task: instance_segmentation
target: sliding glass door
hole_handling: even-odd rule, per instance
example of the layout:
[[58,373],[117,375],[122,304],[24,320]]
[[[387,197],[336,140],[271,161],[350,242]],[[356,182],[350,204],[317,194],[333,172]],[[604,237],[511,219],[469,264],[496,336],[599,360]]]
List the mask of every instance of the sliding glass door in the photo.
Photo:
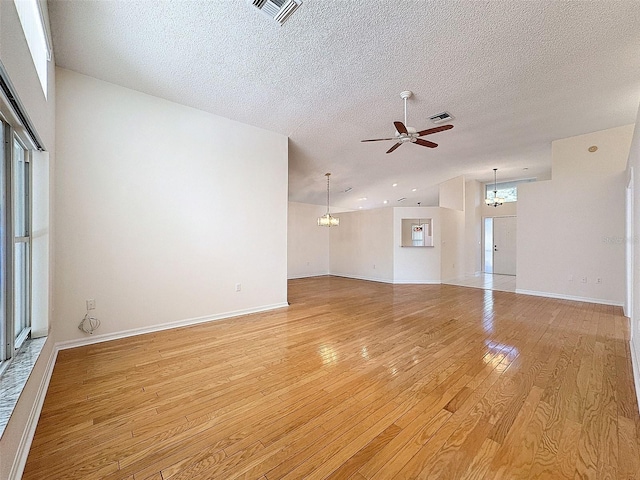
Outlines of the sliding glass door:
[[13,206],[14,256],[13,275],[14,291],[13,299],[14,315],[14,332],[15,348],[19,347],[29,333],[30,329],[30,243],[29,220],[30,209],[29,194],[29,172],[28,153],[26,149],[15,137],[13,143],[13,166],[12,170],[13,182]]
[[0,118],[0,134],[3,141],[0,150],[0,307],[0,362],[11,358],[29,335],[31,328],[31,284],[30,274],[31,270],[30,197],[30,152],[21,141],[10,126]]
[[0,225],[0,338],[1,342],[0,347],[0,363],[11,355],[11,345],[14,339],[8,336],[7,319],[11,317],[8,314],[8,303],[7,298],[12,293],[7,281],[9,276],[7,273],[8,261],[8,252],[10,248],[7,219],[8,195],[9,192],[6,180],[8,171],[7,158],[7,149],[4,148],[7,131],[5,124],[0,120]]

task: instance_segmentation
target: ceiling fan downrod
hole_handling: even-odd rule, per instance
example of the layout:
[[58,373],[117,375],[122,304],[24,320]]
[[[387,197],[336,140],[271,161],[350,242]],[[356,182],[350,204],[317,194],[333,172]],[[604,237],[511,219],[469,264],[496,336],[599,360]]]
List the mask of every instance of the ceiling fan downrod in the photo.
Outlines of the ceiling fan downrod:
[[411,97],[413,92],[409,91],[402,91],[400,95],[401,97],[404,101],[404,125],[408,125],[407,118],[407,99]]

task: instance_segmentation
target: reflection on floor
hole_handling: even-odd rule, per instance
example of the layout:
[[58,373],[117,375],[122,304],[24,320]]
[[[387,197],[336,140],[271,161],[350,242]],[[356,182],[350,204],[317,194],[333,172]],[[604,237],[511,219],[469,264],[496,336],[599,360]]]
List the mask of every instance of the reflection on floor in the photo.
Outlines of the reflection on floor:
[[451,280],[445,281],[442,283],[453,285],[480,288],[488,290],[494,290],[511,292],[515,292],[516,288],[516,276],[484,273],[480,273],[473,275],[469,275]]

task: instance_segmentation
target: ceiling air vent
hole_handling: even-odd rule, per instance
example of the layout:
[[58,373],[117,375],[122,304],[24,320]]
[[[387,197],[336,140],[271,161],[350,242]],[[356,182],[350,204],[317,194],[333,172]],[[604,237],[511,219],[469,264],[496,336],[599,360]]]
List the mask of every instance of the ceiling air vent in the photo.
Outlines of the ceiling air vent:
[[265,14],[271,18],[275,19],[278,23],[283,24],[296,9],[301,5],[302,1],[300,0],[252,0],[252,4],[259,9]]
[[437,124],[447,122],[454,119],[454,118],[450,113],[446,112],[443,112],[436,115],[429,117],[431,121],[435,124]]

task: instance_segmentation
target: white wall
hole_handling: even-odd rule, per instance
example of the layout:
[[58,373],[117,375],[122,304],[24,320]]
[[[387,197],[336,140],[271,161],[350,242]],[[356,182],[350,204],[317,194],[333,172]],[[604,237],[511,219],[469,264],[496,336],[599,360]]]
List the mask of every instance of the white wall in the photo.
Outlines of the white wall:
[[[633,195],[633,209],[634,217],[631,234],[625,238],[625,242],[630,242],[633,258],[627,260],[632,262],[633,281],[632,290],[632,311],[630,320],[632,337],[631,340],[631,348],[637,398],[640,404],[640,290],[640,221],[638,217],[640,213],[640,128],[636,128],[633,135],[627,166],[627,178],[633,173],[633,181],[632,185]],[[640,124],[640,110],[639,108],[636,125]]]
[[441,208],[441,227],[442,231],[441,244],[441,281],[447,281],[460,277],[464,274],[465,254],[465,216],[464,212],[452,209]]
[[32,329],[31,336],[35,338],[47,335],[49,330],[49,314],[51,306],[50,276],[51,272],[50,265],[50,243],[51,239],[50,224],[50,169],[49,152],[33,152],[31,165],[32,183],[32,215],[31,219],[32,227],[31,233],[32,289],[31,297],[32,315]]
[[[405,283],[428,284],[441,282],[441,274],[442,234],[443,229],[441,213],[443,209],[436,207],[397,207],[393,209],[393,282],[401,284]],[[402,247],[402,219],[423,219],[432,218],[433,240],[434,247]]]
[[[518,187],[517,258],[518,271],[517,291],[523,293],[543,294],[547,296],[576,299],[609,304],[623,305],[625,289],[624,244],[615,240],[625,236],[625,174],[621,167],[628,155],[633,129],[631,125],[555,141],[552,146],[552,180],[522,184]],[[599,149],[595,155],[586,150],[592,145],[598,145]],[[566,174],[567,164],[574,170],[571,175]],[[556,164],[560,173],[556,179]],[[586,283],[581,282],[583,277],[587,279]]]
[[439,206],[462,211],[465,207],[465,181],[464,176],[460,176],[453,178],[439,184]]
[[[330,229],[330,274],[347,277],[401,284],[407,283],[420,284],[439,284],[444,277],[448,279],[463,275],[465,258],[464,246],[465,214],[461,211],[437,207],[395,207],[345,213],[340,213],[340,227]],[[402,219],[431,219],[433,231],[433,247],[402,247]]]
[[287,278],[298,278],[322,275],[327,275],[329,271],[329,228],[317,226],[317,218],[326,213],[326,206],[322,206],[293,202],[289,202],[288,211],[288,243],[287,252],[288,269]]
[[[95,314],[103,322],[97,335],[153,328],[174,322],[213,317],[279,306],[286,303],[287,251],[287,137],[259,129],[65,70],[58,70],[57,87],[56,243],[56,283],[61,286],[56,292],[56,335],[61,342],[85,337],[76,327],[85,313],[85,299],[96,299]],[[242,285],[240,293],[234,290],[237,283]]]
[[340,213],[340,227],[330,228],[330,273],[334,275],[385,282],[393,282],[394,274],[394,260],[393,256],[394,234],[394,219],[393,208],[381,208],[371,210]]
[[[34,218],[32,270],[34,302],[32,316],[34,335],[46,334],[49,327],[53,305],[50,301],[52,283],[49,253],[52,248],[50,229],[50,179],[55,157],[55,78],[54,61],[49,62],[48,90],[50,94],[48,100],[44,97],[22,30],[13,1],[0,1],[0,61],[7,72],[20,100],[48,152],[34,155],[32,166],[33,180],[33,209]],[[47,366],[53,350],[54,336],[50,334],[23,390],[0,440],[0,478],[9,479],[25,461],[31,433],[39,389],[46,378]],[[46,2],[41,2],[45,18],[47,18]]]
[[[572,179],[576,177],[576,173],[595,176],[612,174],[626,170],[634,128],[634,124],[624,126],[577,136],[553,142],[552,147],[552,180]],[[587,151],[590,146],[598,146],[597,151],[592,153]]]
[[482,271],[482,212],[481,207],[484,203],[484,195],[483,184],[475,180],[465,182],[465,243],[464,247],[465,255],[465,259],[464,274],[471,275]]

